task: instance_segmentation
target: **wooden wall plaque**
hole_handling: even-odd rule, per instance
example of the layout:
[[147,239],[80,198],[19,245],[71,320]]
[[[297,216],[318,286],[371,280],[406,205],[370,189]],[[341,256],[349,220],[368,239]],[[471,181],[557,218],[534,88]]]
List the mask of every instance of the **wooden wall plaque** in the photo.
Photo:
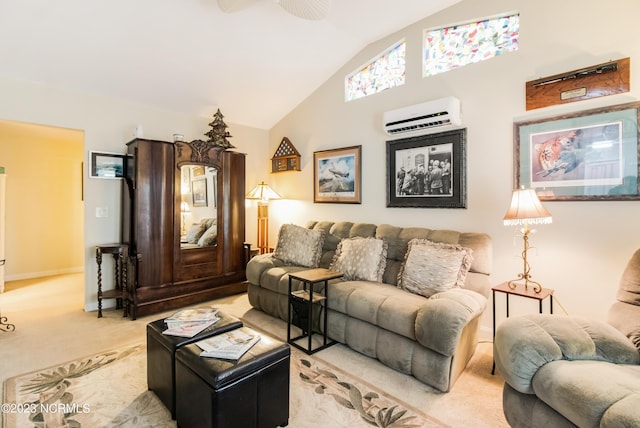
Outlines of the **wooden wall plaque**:
[[630,57],[608,62],[564,73],[526,82],[526,110],[530,110],[555,105],[573,102],[610,95],[622,93],[630,91]]
[[295,147],[287,137],[284,137],[274,155],[271,159],[272,163],[272,172],[297,171],[301,171],[301,156]]

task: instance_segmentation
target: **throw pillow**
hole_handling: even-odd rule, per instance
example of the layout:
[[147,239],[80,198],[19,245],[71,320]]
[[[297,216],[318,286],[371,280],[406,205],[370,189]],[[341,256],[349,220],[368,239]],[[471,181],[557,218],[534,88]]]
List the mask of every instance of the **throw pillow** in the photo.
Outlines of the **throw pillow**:
[[370,238],[355,237],[341,240],[336,249],[336,251],[329,269],[343,273],[343,279],[348,281],[353,280],[360,280],[376,282],[382,282],[384,271],[386,266],[387,248],[387,244],[384,240],[372,237]]
[[194,223],[190,228],[188,232],[186,237],[186,241],[191,244],[196,244],[206,229],[206,225],[202,223]]
[[216,244],[217,238],[217,226],[218,225],[214,224],[206,230],[198,240],[198,246],[203,247],[212,246]]
[[458,245],[439,243],[423,239],[414,238],[409,242],[404,262],[398,274],[398,287],[413,293],[428,297],[439,292],[445,291],[454,287],[462,287],[472,262],[472,250]]
[[205,225],[206,229],[208,229],[212,227],[213,225],[217,223],[216,218],[203,218],[201,221],[201,223]]
[[273,256],[274,257],[281,260],[287,265],[293,265],[317,268],[322,254],[322,249],[325,237],[325,230],[314,230],[291,224],[286,224],[281,226],[278,236],[278,241]]

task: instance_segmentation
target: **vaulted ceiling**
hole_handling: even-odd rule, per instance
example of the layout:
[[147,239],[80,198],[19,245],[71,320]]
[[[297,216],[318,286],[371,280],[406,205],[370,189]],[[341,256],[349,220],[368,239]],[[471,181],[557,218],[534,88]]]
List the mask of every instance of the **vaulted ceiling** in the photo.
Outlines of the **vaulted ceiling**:
[[0,0],[0,75],[14,79],[36,82],[64,89],[114,97],[163,109],[209,116],[219,107],[228,122],[269,129],[316,89],[347,61],[368,44],[460,1],[456,0],[333,0],[327,19],[315,21],[298,18],[284,11],[275,0],[260,0],[255,5],[234,13],[222,13],[215,0]]

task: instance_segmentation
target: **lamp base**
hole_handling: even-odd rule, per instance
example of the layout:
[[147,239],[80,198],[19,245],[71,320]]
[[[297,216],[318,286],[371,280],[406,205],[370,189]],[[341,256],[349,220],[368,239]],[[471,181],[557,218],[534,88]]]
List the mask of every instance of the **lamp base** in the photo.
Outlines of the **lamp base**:
[[541,284],[528,278],[525,278],[523,274],[519,274],[518,278],[508,282],[509,289],[515,289],[517,285],[523,285],[526,291],[530,285],[535,293],[539,293],[543,290]]
[[15,331],[15,325],[7,322],[8,321],[7,317],[0,317],[0,331],[4,332],[8,332]]
[[535,281],[531,280],[530,270],[530,266],[527,260],[527,253],[530,247],[529,240],[529,236],[532,231],[528,227],[526,222],[524,226],[521,230],[523,241],[523,250],[521,256],[523,260],[523,273],[518,274],[518,278],[514,280],[509,281],[508,285],[511,289],[515,289],[518,281],[522,281],[525,289],[526,290],[530,284],[531,285],[535,293],[540,293],[542,289],[541,284]]

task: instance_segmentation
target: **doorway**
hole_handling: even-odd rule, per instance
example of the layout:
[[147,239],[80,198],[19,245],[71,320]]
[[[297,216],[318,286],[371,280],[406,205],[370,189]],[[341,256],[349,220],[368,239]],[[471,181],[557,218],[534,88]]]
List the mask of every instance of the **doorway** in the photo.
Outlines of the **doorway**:
[[[84,131],[0,119],[0,166],[4,167],[6,176],[5,227],[3,236],[5,252],[4,280],[9,281],[80,272],[84,271],[84,213],[83,190]],[[84,288],[79,291],[84,294]]]

